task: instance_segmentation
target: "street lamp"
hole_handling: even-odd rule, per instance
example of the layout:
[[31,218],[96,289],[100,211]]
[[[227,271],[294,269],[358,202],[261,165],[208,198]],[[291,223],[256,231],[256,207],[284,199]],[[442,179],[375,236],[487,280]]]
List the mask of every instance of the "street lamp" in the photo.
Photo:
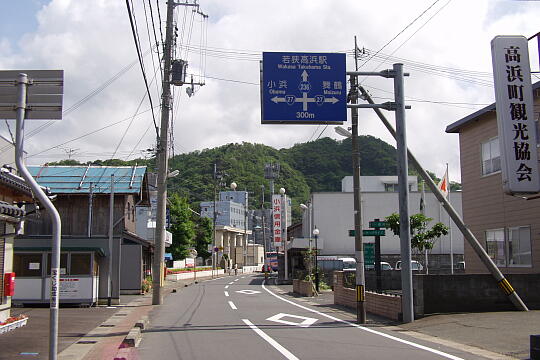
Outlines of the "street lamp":
[[351,132],[347,130],[342,127],[338,126],[334,127],[335,132],[340,135],[346,137],[350,138],[352,137],[352,133]]
[[318,254],[318,241],[319,229],[315,227],[313,231],[313,234],[315,238],[315,268],[316,266],[315,273],[315,277],[316,291],[318,294],[319,290],[319,279],[318,260],[317,258]]
[[280,193],[282,198],[281,205],[283,217],[284,227],[283,225],[282,237],[284,245],[284,261],[285,269],[284,280],[289,280],[288,273],[288,255],[287,232],[287,202],[285,192],[286,192],[285,188],[281,188],[280,187],[279,192]]
[[[312,244],[311,239],[312,241],[311,234],[311,203],[308,203],[308,205],[301,203],[300,206],[304,211],[308,211],[307,216],[308,214],[308,224],[309,244],[309,252],[311,255],[312,248]],[[311,281],[312,271],[312,261],[310,260],[308,264],[308,272],[310,281]]]

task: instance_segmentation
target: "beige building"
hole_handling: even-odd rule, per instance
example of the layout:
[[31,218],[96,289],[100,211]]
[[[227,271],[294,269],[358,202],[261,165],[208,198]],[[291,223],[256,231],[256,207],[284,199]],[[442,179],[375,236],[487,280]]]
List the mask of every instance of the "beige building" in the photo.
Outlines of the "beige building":
[[[446,132],[459,134],[463,211],[464,221],[503,273],[540,273],[540,196],[529,196],[528,200],[523,197],[506,195],[503,191],[501,172],[501,164],[495,104],[492,104],[448,126]],[[467,273],[482,273],[488,271],[466,241],[464,251]],[[533,85],[534,104],[534,117],[537,123],[537,135],[540,109],[540,81]]]

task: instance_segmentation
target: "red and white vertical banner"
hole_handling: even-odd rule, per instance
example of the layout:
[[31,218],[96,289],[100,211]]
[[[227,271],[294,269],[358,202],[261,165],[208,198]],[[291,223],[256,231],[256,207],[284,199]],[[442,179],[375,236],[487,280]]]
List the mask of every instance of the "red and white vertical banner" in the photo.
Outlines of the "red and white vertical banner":
[[501,162],[501,172],[504,191],[509,194],[530,193],[537,193],[540,189],[540,181],[538,167],[536,128],[534,116],[533,99],[527,37],[521,36],[496,36],[491,42],[496,104],[497,119]]
[[273,230],[273,236],[274,244],[277,252],[277,248],[282,246],[282,196],[277,194],[272,194],[272,208]]

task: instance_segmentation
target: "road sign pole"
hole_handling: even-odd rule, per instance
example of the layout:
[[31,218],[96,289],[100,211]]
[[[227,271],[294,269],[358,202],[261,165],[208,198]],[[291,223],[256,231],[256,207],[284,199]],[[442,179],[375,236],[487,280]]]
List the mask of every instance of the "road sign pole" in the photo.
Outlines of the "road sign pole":
[[49,344],[49,360],[57,360],[58,344],[58,326],[59,304],[60,271],[61,228],[61,219],[57,210],[45,193],[29,172],[24,163],[24,127],[25,111],[27,106],[26,97],[28,82],[28,78],[26,74],[20,74],[17,81],[18,87],[18,98],[16,116],[16,162],[17,168],[25,180],[30,186],[42,205],[45,207],[51,218],[52,226],[52,243],[50,301]]
[[396,117],[397,147],[399,195],[400,235],[401,259],[402,269],[401,273],[402,293],[402,302],[403,320],[405,323],[414,322],[413,295],[412,283],[410,230],[409,209],[408,202],[409,198],[408,185],[408,173],[407,150],[405,119],[404,84],[403,64],[394,64],[393,68],[395,72],[394,83],[394,90],[396,106],[395,117]]
[[[376,286],[377,292],[381,292],[382,290],[382,286],[381,259],[380,240],[380,236],[376,235],[378,236],[375,236],[375,260],[376,282]],[[374,219],[377,223],[380,219]],[[378,230],[378,227],[375,228]]]

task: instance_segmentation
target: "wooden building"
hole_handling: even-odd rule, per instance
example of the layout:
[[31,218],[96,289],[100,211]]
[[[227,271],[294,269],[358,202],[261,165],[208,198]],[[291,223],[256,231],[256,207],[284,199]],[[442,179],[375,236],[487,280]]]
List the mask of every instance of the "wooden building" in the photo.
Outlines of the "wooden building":
[[[146,167],[56,166],[30,166],[29,170],[40,185],[48,188],[54,198],[53,202],[60,214],[62,234],[60,273],[65,278],[92,278],[87,282],[93,285],[81,285],[80,293],[76,295],[76,290],[63,289],[61,280],[60,302],[94,302],[87,299],[97,297],[102,300],[108,298],[109,286],[108,278],[110,271],[113,303],[118,302],[121,293],[140,293],[142,281],[151,268],[152,244],[136,234],[136,206],[149,206]],[[48,302],[47,283],[49,276],[52,227],[48,211],[42,210],[27,220],[25,235],[16,238],[14,262],[21,266],[22,273],[19,278],[31,280],[36,284],[41,284],[42,293],[23,291],[13,299],[17,302]],[[112,254],[109,250],[109,227],[111,212],[110,201],[112,196],[114,200],[113,212]],[[88,295],[88,286],[95,287],[93,295]],[[109,256],[112,256],[112,269],[109,270]],[[34,263],[33,270],[24,265]]]

